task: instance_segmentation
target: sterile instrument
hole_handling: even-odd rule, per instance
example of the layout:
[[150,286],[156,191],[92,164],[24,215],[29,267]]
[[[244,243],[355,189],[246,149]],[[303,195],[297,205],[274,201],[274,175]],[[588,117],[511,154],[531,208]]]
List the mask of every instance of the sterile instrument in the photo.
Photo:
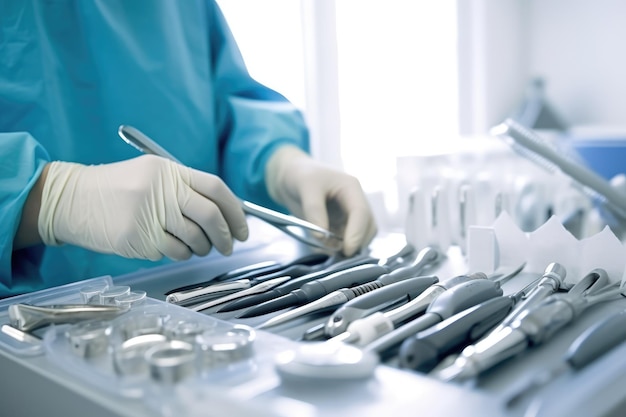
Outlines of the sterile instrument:
[[410,278],[403,281],[393,283],[361,296],[348,301],[333,312],[325,322],[306,331],[303,336],[303,340],[313,340],[323,336],[330,337],[343,333],[351,322],[387,308],[410,302],[426,290],[421,287],[424,279],[433,279],[432,286],[438,282],[438,277],[432,276],[420,277]]
[[178,303],[178,300],[195,298],[194,302],[201,302],[205,299],[215,298],[211,293],[213,292],[211,288],[219,283],[246,280],[253,286],[264,281],[284,276],[296,277],[326,268],[335,262],[341,256],[332,256],[322,253],[313,253],[302,256],[290,262],[282,264],[275,261],[266,261],[234,269],[218,275],[208,280],[202,282],[185,285],[165,292],[166,302]]
[[355,286],[371,282],[391,270],[381,265],[375,264],[366,264],[353,267],[347,270],[340,271],[323,278],[314,280],[306,283],[299,288],[294,290],[289,293],[275,299],[267,301],[257,306],[252,307],[239,314],[237,318],[245,318],[254,317],[278,311],[288,307],[299,306],[316,300],[332,292],[342,288]]
[[578,163],[574,162],[567,157],[558,153],[555,149],[547,144],[540,136],[530,129],[523,126],[511,118],[507,118],[504,122],[492,128],[491,133],[506,140],[513,149],[540,166],[552,172],[561,171],[580,185],[587,194],[591,195],[604,202],[617,214],[626,220],[626,195],[613,188],[609,182],[593,171]]
[[579,371],[626,340],[626,311],[622,311],[606,318],[596,323],[581,334],[572,342],[560,363],[546,370],[540,371],[508,397],[506,404],[509,408],[524,397],[543,387],[567,371]]
[[[344,287],[329,293],[321,297],[317,297],[307,294],[307,296],[315,299],[296,308],[273,317],[257,327],[261,329],[281,324],[299,317],[338,306],[347,302],[353,299],[381,288],[387,285],[405,280],[409,278],[417,277],[423,270],[436,264],[442,257],[438,250],[430,247],[426,247],[420,251],[414,261],[410,264],[393,270],[380,276],[374,280],[352,287]],[[422,291],[439,280],[435,277],[424,277],[421,284]],[[294,291],[304,291],[306,295],[308,283],[300,289]]]
[[40,306],[25,304],[13,304],[8,307],[8,312],[11,326],[23,331],[28,332],[32,331],[50,324],[75,323],[86,320],[97,319],[111,319],[129,310],[128,308],[120,306],[110,305],[70,304],[63,304]]
[[607,275],[603,269],[597,268],[587,274],[586,278],[576,284],[587,289],[577,290],[573,293],[560,293],[552,295],[544,300],[539,304],[521,313],[512,324],[472,345],[466,347],[451,365],[434,371],[433,375],[442,380],[459,382],[474,378],[484,371],[493,367],[503,361],[520,353],[533,346],[542,344],[549,339],[560,329],[574,320],[588,308],[598,303],[616,299],[621,295],[621,288],[601,287],[594,287],[595,282],[599,279],[603,282],[608,283],[608,278],[600,278]]
[[524,263],[512,269],[498,270],[489,277],[480,271],[469,275],[460,275],[438,283],[434,284],[413,300],[394,309],[386,312],[378,312],[351,322],[347,327],[346,331],[330,339],[340,340],[349,343],[356,343],[360,345],[365,345],[370,343],[393,330],[404,322],[423,313],[435,299],[456,286],[469,281],[493,279],[496,283],[501,284],[516,275],[525,267]]
[[[428,374],[442,359],[479,339],[503,319],[515,304],[515,297],[507,296],[501,296],[490,299],[451,316],[443,321],[404,340],[399,348],[398,357],[399,366]],[[387,350],[385,345],[376,341],[370,349],[386,349],[378,353],[383,356]]]
[[308,341],[328,339],[346,331],[349,323],[377,312],[386,311],[390,309],[409,302],[419,296],[427,289],[438,282],[438,276],[420,276],[393,283],[349,300],[331,313],[326,321],[313,326],[306,330],[302,336],[302,340]]
[[359,254],[350,258],[339,260],[331,258],[328,263],[322,269],[314,268],[306,268],[310,271],[300,275],[300,273],[305,271],[299,267],[296,274],[292,275],[292,267],[288,268],[281,272],[293,278],[271,290],[259,294],[242,297],[236,300],[229,302],[218,309],[217,312],[229,312],[253,306],[288,293],[292,290],[298,288],[305,283],[317,279],[322,278],[336,272],[350,268],[359,265],[374,263],[375,262],[373,258],[364,254]]
[[539,303],[550,295],[565,287],[566,270],[560,263],[550,263],[546,268],[536,285],[525,295],[523,300],[515,305],[514,309],[503,319],[501,323],[490,332],[496,332],[510,325],[517,317],[521,312]]
[[216,300],[226,295],[239,294],[245,290],[249,290],[253,288],[262,288],[269,289],[277,285],[290,279],[289,275],[265,281],[256,282],[255,280],[244,279],[240,279],[232,281],[223,282],[219,282],[197,289],[172,293],[166,296],[166,302],[179,305],[186,306],[194,304],[202,304]]
[[42,344],[42,339],[38,336],[18,329],[8,324],[3,324],[0,329],[5,334],[20,342],[26,343],[38,346]]
[[334,339],[363,346],[368,350],[382,352],[400,345],[407,338],[469,308],[488,300],[502,295],[503,291],[498,282],[481,279],[464,282],[451,288],[435,298],[429,305],[424,314],[400,326],[393,325],[386,329],[382,326],[373,327],[369,326],[359,326],[356,321],[343,335],[338,336]]
[[[343,242],[341,237],[328,230],[294,216],[281,213],[258,205],[245,200],[241,200],[242,209],[245,213],[256,217],[270,224],[301,242],[311,246],[331,252],[337,252],[341,250]],[[150,138],[136,128],[126,125],[121,125],[118,129],[118,134],[123,140],[143,153],[152,154],[163,157],[182,164],[180,161]]]
[[360,254],[335,263],[323,270],[301,276],[295,279],[288,281],[269,291],[259,294],[250,296],[233,301],[220,308],[217,312],[227,312],[257,305],[290,293],[294,290],[301,288],[304,284],[310,282],[324,278],[342,271],[348,271],[357,266],[374,264],[389,269],[393,269],[407,262],[416,255],[416,250],[414,246],[407,244],[394,254],[386,258],[378,258],[365,254]]
[[191,306],[190,309],[196,311],[202,311],[215,306],[221,304],[243,297],[251,295],[265,292],[291,279],[291,276],[282,276],[265,281],[250,287],[221,297],[217,299],[207,301],[203,303]]

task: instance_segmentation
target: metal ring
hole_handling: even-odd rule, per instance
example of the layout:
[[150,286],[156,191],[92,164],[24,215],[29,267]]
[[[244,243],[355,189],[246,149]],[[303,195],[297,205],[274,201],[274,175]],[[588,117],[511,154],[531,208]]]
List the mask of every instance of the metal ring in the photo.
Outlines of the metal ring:
[[196,343],[199,349],[199,361],[202,369],[210,369],[230,364],[251,358],[254,354],[254,342],[256,335],[254,328],[244,325],[236,325],[228,331],[221,333],[213,331],[206,332],[196,337]]
[[194,343],[197,336],[202,334],[205,332],[213,330],[217,324],[216,322],[201,322],[194,320],[193,321],[181,319],[182,320],[170,320],[165,323],[163,327],[163,332],[170,340],[182,340],[190,343]]
[[112,331],[112,324],[108,321],[103,321],[98,320],[94,321],[85,321],[72,326],[65,333],[67,340],[69,341],[72,352],[83,358],[95,358],[107,352]]
[[167,315],[156,313],[149,313],[147,314],[135,314],[123,317],[123,319],[117,325],[117,331],[123,341],[145,334],[163,334],[163,326],[168,317]]
[[149,367],[145,357],[146,352],[152,347],[167,341],[166,335],[158,334],[145,334],[128,339],[113,349],[113,365],[114,369],[117,374],[126,376],[133,375],[140,375],[147,376],[149,372]]
[[187,342],[174,340],[158,344],[148,349],[144,355],[149,365],[150,373],[151,378],[158,382],[171,384],[176,383],[189,376],[194,372],[194,365],[196,356],[194,346]]

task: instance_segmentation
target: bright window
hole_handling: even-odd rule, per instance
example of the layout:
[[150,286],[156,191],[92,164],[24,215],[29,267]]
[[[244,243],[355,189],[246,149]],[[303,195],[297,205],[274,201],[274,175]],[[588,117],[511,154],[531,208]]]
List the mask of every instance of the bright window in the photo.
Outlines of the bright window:
[[367,187],[382,188],[395,172],[395,157],[402,155],[425,154],[435,151],[442,143],[457,138],[457,85],[455,1],[369,0],[336,0],[337,21],[339,84],[342,154],[346,170],[356,174]]
[[[457,43],[456,0],[427,1],[401,0],[334,0],[317,0],[218,0],[238,42],[252,76],[283,94],[311,116],[312,132],[324,132],[317,139],[323,149],[342,154],[336,158],[345,170],[358,177],[367,191],[387,191],[395,179],[396,156],[436,153],[445,144],[458,138]],[[315,117],[319,111],[338,108],[337,134],[333,137],[334,117]],[[315,65],[304,58],[309,56],[312,44],[318,49]],[[334,47],[326,49],[329,33]],[[330,5],[331,14],[325,9],[320,4]],[[329,103],[311,103],[316,100],[329,100]],[[331,83],[323,84],[330,73]],[[310,41],[312,31],[315,39]]]

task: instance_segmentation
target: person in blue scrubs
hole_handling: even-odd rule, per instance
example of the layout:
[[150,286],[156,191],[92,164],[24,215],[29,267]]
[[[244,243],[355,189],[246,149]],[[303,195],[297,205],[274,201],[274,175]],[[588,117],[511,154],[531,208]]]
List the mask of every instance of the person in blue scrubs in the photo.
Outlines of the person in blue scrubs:
[[[0,24],[0,233],[2,251],[0,261],[0,298],[103,275],[118,275],[207,253],[213,248],[225,255],[231,254],[234,240],[247,240],[248,226],[237,196],[268,207],[287,211],[344,235],[343,253],[349,257],[368,244],[376,233],[375,221],[359,183],[354,177],[316,162],[308,154],[308,132],[302,114],[281,95],[250,78],[226,21],[214,1],[205,0],[172,1],[164,0],[26,1],[3,2]],[[132,125],[150,136],[182,162],[183,166],[159,157],[139,154],[116,136],[120,124]]]

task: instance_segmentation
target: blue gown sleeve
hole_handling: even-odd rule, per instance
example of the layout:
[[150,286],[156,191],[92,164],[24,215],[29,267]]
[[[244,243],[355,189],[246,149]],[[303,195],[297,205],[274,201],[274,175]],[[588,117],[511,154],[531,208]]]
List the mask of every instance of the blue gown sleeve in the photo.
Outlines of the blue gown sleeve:
[[309,135],[303,116],[300,111],[283,96],[257,82],[250,77],[235,41],[219,8],[215,6],[212,20],[210,25],[212,46],[215,55],[211,58],[215,67],[217,120],[223,124],[217,129],[220,133],[219,148],[221,165],[219,170],[222,177],[232,190],[241,197],[272,208],[285,210],[273,203],[269,196],[265,182],[265,167],[269,158],[277,148],[286,144],[294,145],[309,152]]
[[[0,133],[0,219],[0,235],[2,251],[0,261],[0,294],[27,292],[33,286],[31,281],[38,278],[30,274],[30,279],[19,278],[12,272],[13,248],[13,242],[21,217],[23,207],[30,191],[39,177],[45,165],[50,159],[46,151],[30,134],[23,132],[16,132],[12,133]],[[29,251],[20,251],[14,256],[22,256],[28,259],[32,259],[38,248],[34,248]],[[15,260],[15,264],[24,267],[27,263],[19,262]]]

